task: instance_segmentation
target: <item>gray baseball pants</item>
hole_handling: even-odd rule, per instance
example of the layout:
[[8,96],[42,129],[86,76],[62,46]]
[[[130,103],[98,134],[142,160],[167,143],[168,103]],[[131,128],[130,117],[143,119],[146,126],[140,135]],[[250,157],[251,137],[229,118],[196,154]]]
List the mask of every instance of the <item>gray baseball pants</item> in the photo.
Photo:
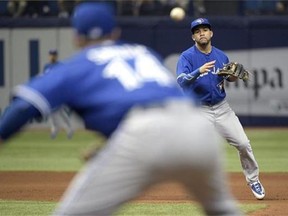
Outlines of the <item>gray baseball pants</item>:
[[54,215],[112,215],[122,204],[135,198],[152,185],[168,180],[180,181],[187,189],[199,202],[207,215],[241,215],[227,185],[225,173],[223,171],[220,138],[208,121],[200,115],[196,109],[191,107],[187,102],[179,101],[171,101],[164,105],[147,108],[134,108],[128,115],[118,129],[107,142],[105,148],[88,162],[75,178],[64,195]]
[[222,136],[226,139],[229,144],[233,146],[238,150],[239,154],[240,160],[244,174],[248,183],[257,181],[259,174],[259,170],[257,162],[254,156],[250,142],[238,118],[235,113],[231,108],[229,104],[225,99],[221,102],[213,106],[202,106],[202,110],[204,115],[216,128]]

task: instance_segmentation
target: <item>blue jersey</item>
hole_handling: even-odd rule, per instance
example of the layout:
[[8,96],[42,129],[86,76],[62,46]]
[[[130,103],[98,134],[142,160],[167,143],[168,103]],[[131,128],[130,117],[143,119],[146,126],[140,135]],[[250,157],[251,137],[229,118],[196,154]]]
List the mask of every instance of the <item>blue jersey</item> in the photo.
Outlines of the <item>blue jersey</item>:
[[[224,78],[217,75],[217,71],[225,64],[229,62],[228,58],[224,52],[212,46],[212,50],[209,54],[205,54],[199,51],[195,45],[181,53],[177,65],[177,81],[183,89],[186,94],[196,96],[200,102],[200,103],[205,104],[213,105],[218,103],[223,100],[226,96],[224,85]],[[202,65],[213,60],[216,60],[214,68],[207,73],[200,74],[199,69]]]
[[63,61],[56,67],[52,68],[50,72],[35,78],[25,84],[15,88],[15,96],[25,100],[30,103],[40,111],[42,115],[46,116],[54,109],[64,104],[68,106],[83,118],[86,128],[100,132],[108,136],[115,130],[122,119],[132,106],[147,106],[154,103],[160,103],[170,98],[184,99],[184,97],[180,89],[174,79],[172,73],[167,70],[159,60],[156,53],[144,46],[140,45],[118,43],[110,42],[88,47],[67,60]]

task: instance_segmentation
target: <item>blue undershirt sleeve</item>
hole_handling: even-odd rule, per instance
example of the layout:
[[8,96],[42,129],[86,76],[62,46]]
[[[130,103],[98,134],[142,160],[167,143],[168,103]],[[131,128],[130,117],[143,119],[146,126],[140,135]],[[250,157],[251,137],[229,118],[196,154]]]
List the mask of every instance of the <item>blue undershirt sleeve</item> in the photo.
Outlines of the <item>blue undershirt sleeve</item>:
[[40,117],[41,115],[39,111],[33,106],[29,103],[19,98],[15,98],[11,103],[6,109],[0,120],[0,137],[3,141],[9,138],[14,134],[20,130],[28,121],[36,117]]

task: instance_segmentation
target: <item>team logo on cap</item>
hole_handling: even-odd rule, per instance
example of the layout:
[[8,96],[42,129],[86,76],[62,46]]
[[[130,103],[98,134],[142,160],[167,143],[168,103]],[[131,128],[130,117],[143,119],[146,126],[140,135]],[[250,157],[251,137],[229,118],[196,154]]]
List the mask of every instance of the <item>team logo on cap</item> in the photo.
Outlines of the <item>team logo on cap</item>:
[[205,22],[204,19],[200,18],[195,21],[195,22],[199,24],[201,24]]

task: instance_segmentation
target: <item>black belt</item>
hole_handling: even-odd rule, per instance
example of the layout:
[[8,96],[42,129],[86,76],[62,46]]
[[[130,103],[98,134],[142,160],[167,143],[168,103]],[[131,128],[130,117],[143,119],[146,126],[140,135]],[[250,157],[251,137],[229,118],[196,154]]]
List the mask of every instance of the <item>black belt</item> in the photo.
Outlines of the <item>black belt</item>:
[[211,103],[205,102],[201,102],[201,105],[204,106],[211,106],[209,107],[216,105]]

